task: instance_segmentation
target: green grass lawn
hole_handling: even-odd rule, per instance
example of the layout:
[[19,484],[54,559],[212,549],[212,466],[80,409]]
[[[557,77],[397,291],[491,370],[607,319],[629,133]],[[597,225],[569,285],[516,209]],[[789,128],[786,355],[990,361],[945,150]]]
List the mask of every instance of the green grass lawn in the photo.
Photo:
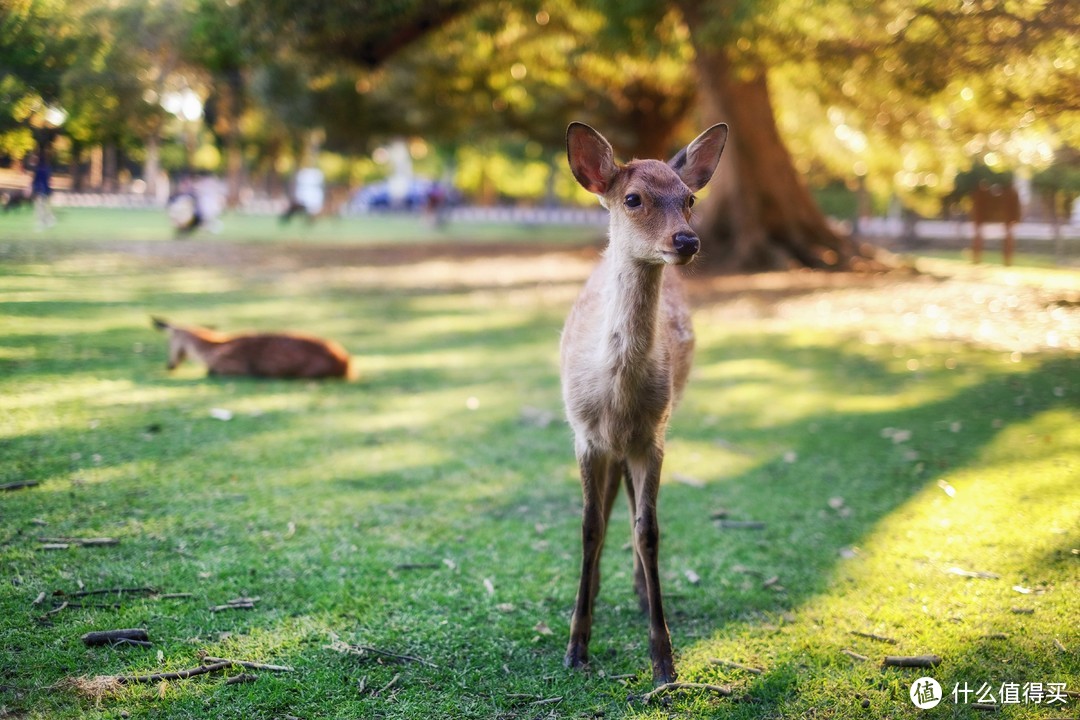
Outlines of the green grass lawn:
[[[276,216],[227,213],[222,217],[220,232],[198,231],[186,241],[194,243],[204,240],[245,243],[346,243],[351,244],[433,242],[463,243],[526,240],[534,242],[578,243],[604,236],[603,227],[533,225],[509,223],[451,222],[436,228],[420,214],[393,213],[321,218],[311,224],[299,218],[283,225]],[[45,241],[170,241],[174,239],[174,231],[164,210],[145,209],[55,208],[57,225],[43,230],[36,230],[33,209],[0,214],[0,242],[33,239]]]
[[[920,715],[907,697],[911,682],[926,674],[940,681],[947,699],[925,717],[974,718],[986,714],[951,698],[953,689],[1060,683],[1080,691],[1080,365],[1074,353],[1010,355],[931,338],[868,345],[852,334],[800,328],[781,321],[725,321],[715,309],[699,308],[696,371],[671,429],[660,505],[663,579],[680,680],[731,686],[731,697],[690,689],[642,703],[651,686],[645,621],[633,595],[627,512],[620,502],[609,538],[587,674],[561,667],[578,568],[580,494],[569,431],[561,419],[557,363],[558,329],[588,265],[574,253],[436,259],[374,268],[331,261],[306,266],[281,236],[253,259],[173,263],[151,243],[116,247],[101,240],[124,239],[126,213],[80,237],[39,235],[0,223],[0,484],[30,481],[38,485],[0,493],[0,715],[24,718],[894,718]],[[209,379],[193,364],[167,374],[165,339],[149,327],[149,314],[232,329],[299,329],[335,338],[358,356],[362,375],[355,384]],[[293,672],[248,671],[258,680],[230,685],[222,673],[93,692],[89,679],[193,668],[201,653],[291,667]],[[1076,716],[1079,697],[999,705],[998,717],[1039,719]],[[153,646],[85,647],[79,637],[91,630],[146,627]],[[880,667],[884,656],[934,654],[943,662],[929,670]],[[42,539],[112,537],[118,544],[49,549]],[[143,587],[156,594],[74,595],[83,591]],[[716,517],[765,523],[761,529],[726,529]],[[257,598],[253,608],[211,611],[235,598]],[[343,650],[360,645],[424,661]],[[711,662],[714,658],[761,668],[760,675]],[[146,238],[172,249],[167,233]]]

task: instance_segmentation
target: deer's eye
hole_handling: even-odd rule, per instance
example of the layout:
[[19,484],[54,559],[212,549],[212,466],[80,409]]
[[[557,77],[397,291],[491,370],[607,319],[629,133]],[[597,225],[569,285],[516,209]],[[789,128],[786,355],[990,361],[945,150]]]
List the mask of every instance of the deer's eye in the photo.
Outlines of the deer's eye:
[[640,194],[635,193],[631,193],[625,196],[624,202],[626,206],[630,208],[634,208],[639,207],[642,203]]
[[691,195],[690,195],[687,200],[687,208],[693,208],[694,205],[696,200],[695,196]]

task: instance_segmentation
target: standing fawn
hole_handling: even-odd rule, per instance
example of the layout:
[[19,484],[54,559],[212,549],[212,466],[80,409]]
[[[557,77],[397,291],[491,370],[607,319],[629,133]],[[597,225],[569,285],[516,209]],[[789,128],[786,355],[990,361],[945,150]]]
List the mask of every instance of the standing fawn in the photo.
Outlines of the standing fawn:
[[177,326],[159,318],[152,318],[154,327],[167,332],[169,339],[169,357],[166,368],[173,370],[188,356],[207,365],[209,375],[249,376],[268,378],[353,378],[354,374],[350,357],[346,351],[335,342],[310,336],[288,333],[227,334],[195,326]]
[[636,160],[624,165],[616,164],[610,143],[592,127],[572,122],[567,131],[568,162],[576,179],[610,210],[609,245],[568,316],[561,341],[562,385],[567,416],[575,436],[575,449],[583,487],[582,566],[564,664],[577,668],[586,667],[594,603],[599,587],[599,567],[606,529],[620,482],[624,478],[630,506],[634,553],[634,586],[650,624],[650,652],[654,681],[662,683],[676,679],[671,642],[663,611],[658,564],[659,527],[656,510],[667,422],[689,375],[694,340],[690,316],[677,270],[667,267],[690,263],[699,250],[699,240],[689,225],[694,194],[712,178],[727,137],[727,126],[719,123],[704,132],[670,161]]

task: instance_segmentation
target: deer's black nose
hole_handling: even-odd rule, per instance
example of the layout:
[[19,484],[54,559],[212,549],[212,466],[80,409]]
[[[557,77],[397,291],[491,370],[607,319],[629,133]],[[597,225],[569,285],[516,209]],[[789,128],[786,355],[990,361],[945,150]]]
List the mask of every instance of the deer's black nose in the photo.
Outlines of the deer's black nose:
[[675,235],[673,239],[674,249],[680,256],[687,257],[693,256],[698,252],[700,244],[697,235],[681,232]]

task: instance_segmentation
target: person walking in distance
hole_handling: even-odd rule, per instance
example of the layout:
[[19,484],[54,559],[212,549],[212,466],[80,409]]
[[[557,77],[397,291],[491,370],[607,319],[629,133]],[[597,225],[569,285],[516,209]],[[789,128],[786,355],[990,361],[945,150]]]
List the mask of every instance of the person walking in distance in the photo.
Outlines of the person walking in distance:
[[34,199],[36,226],[38,231],[51,227],[57,222],[50,204],[51,194],[51,168],[46,150],[39,150],[38,160],[34,170],[31,187],[31,195]]

